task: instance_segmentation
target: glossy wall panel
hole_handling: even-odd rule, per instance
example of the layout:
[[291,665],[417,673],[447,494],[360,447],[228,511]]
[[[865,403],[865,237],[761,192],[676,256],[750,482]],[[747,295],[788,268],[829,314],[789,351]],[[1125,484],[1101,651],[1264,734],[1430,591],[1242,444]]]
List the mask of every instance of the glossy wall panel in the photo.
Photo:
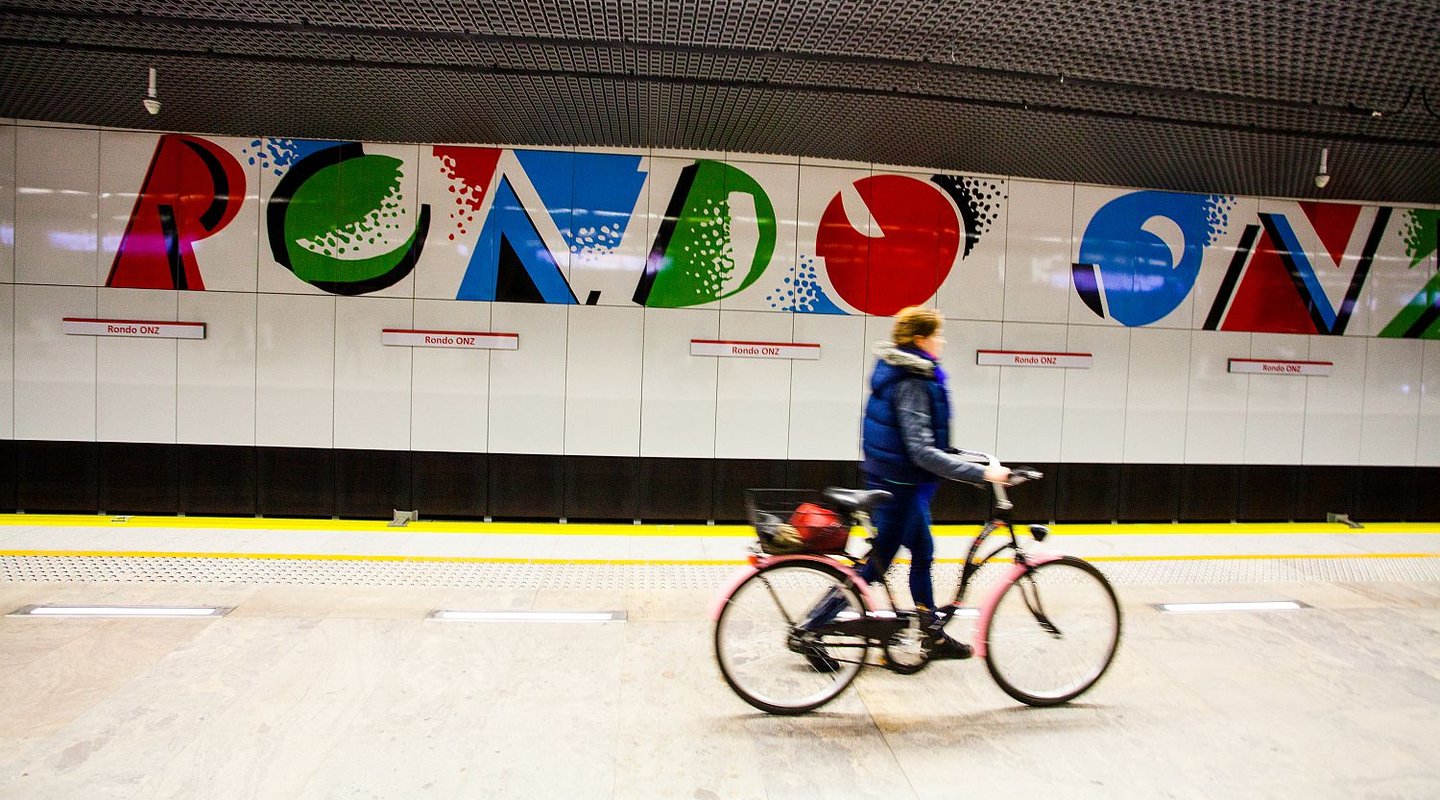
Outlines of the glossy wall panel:
[[1424,342],[1417,340],[1369,339],[1367,343],[1364,413],[1361,442],[1361,462],[1367,464],[1398,466],[1414,465],[1416,459],[1423,360]]
[[[306,296],[302,295],[260,294],[257,307],[256,396],[256,444],[284,448],[308,447],[328,448],[334,446],[334,394],[336,299],[331,295]],[[263,507],[266,497],[265,475],[266,460],[261,460],[261,499]],[[288,496],[288,490],[276,488],[281,496]]]
[[860,377],[868,366],[858,354],[864,353],[864,322],[861,318],[833,315],[796,314],[794,318],[795,341],[821,344],[820,360],[795,360],[791,365],[792,370],[789,409],[789,440],[788,455],[791,460],[800,459],[855,461],[860,458],[859,433],[865,395],[860,392]]
[[[1059,460],[1061,448],[1066,370],[1050,368],[1012,367],[988,367],[1000,373],[999,412],[997,434],[997,455],[1004,461],[1046,462]],[[1007,323],[1002,325],[1002,349],[1009,350],[1049,352],[1066,352],[1066,326],[1058,324]]]
[[691,339],[716,339],[719,335],[719,311],[710,309],[646,309],[643,347],[641,429],[641,454],[648,457],[713,458],[715,453],[715,432],[719,358],[691,356]]
[[491,310],[493,331],[519,334],[519,349],[512,351],[492,351],[489,390],[490,397],[488,442],[491,453],[560,454],[564,448],[565,406],[565,379],[568,315],[567,306],[520,303],[494,303]]
[[1123,460],[1126,429],[1126,403],[1131,331],[1121,327],[1071,326],[1067,337],[1066,352],[1092,353],[1092,366],[1088,369],[1059,369],[1064,378],[1063,395],[1064,404],[1060,461],[1116,463]]
[[997,349],[1001,340],[1002,325],[997,322],[979,322],[948,320],[945,325],[947,344],[944,366],[949,378],[951,414],[951,441],[954,446],[996,454],[1000,410],[999,395],[1003,370],[995,367],[977,365],[975,352],[980,349]]
[[1000,321],[1003,317],[1005,288],[1007,231],[1009,222],[1009,183],[1002,178],[964,177],[959,179],[968,212],[973,213],[972,228],[965,224],[965,211],[960,209],[964,234],[956,263],[940,285],[933,304],[948,318],[983,321]]
[[87,286],[97,285],[97,201],[99,162],[99,133],[93,130],[19,126],[16,130],[15,169],[15,280],[20,283]]
[[15,181],[16,127],[4,124],[0,129],[0,283],[12,283],[15,279],[15,224],[16,186]]
[[380,332],[385,328],[411,329],[413,321],[413,301],[403,298],[341,297],[335,299],[336,324],[334,376],[334,446],[340,448],[410,450],[411,424],[412,348],[382,345]]
[[[483,452],[487,450],[491,351],[441,348],[413,348],[411,353],[413,374],[411,385],[411,447],[418,451]],[[420,330],[491,332],[491,304],[479,302],[450,302],[420,299],[414,303],[415,327]]]
[[62,332],[62,319],[66,316],[92,318],[96,316],[96,289],[92,287],[50,286],[17,284],[15,290],[14,434],[17,439],[69,441],[94,441],[96,437],[96,337],[67,335]]
[[1351,465],[1359,463],[1361,435],[1365,395],[1363,377],[1366,371],[1366,340],[1358,338],[1336,337],[1311,338],[1309,345],[1309,359],[1319,361],[1329,361],[1333,364],[1330,376],[1314,376],[1301,379],[1306,382],[1304,432],[1302,459],[1304,464],[1331,465]]
[[[158,145],[163,138],[157,134],[106,130],[99,133],[99,148],[97,196],[98,218],[97,223],[98,241],[96,285],[110,285],[107,280],[127,234],[132,235],[132,241],[125,243],[129,248],[168,251],[170,244],[159,231],[136,231],[131,234],[131,219],[139,210],[147,174],[153,167]],[[146,240],[142,242],[133,240],[137,236]],[[171,226],[177,223],[172,215]],[[174,206],[167,203],[167,210]]]
[[1129,364],[1124,404],[1125,426],[1123,461],[1127,463],[1147,463],[1176,464],[1184,462],[1187,420],[1190,352],[1192,335],[1189,330],[1131,329],[1130,335]]
[[[734,263],[725,284],[733,292],[720,299],[721,310],[783,311],[793,309],[797,300],[791,292],[795,291],[799,190],[799,165],[737,162],[727,162],[725,188],[729,209],[728,251],[721,257]],[[758,277],[747,286],[741,286],[750,272]],[[803,276],[810,280],[813,268]]]
[[1065,322],[1069,315],[1070,289],[1069,264],[1072,247],[1072,210],[1075,187],[1068,184],[1012,181],[1010,185],[1005,273],[1004,319],[1008,322]]
[[1246,428],[1246,410],[1250,375],[1228,373],[1228,358],[1249,358],[1251,334],[1226,332],[1192,332],[1190,352],[1190,377],[1188,390],[1185,462],[1189,464],[1209,464],[1240,463],[1244,456]]
[[[715,457],[720,458],[754,458],[785,459],[789,443],[790,403],[792,363],[788,360],[735,358],[720,358],[718,364]],[[721,310],[720,315],[720,339],[787,343],[792,341],[793,324],[791,314]]]
[[13,285],[0,283],[0,439],[12,439],[14,432],[15,388],[14,349],[15,323],[15,289]]
[[[95,336],[97,362],[97,437],[101,442],[176,442],[177,406],[177,340]],[[98,313],[101,318],[166,321],[177,320],[177,292],[133,289],[114,289],[98,288]]]
[[646,310],[642,308],[572,306],[569,310],[566,372],[564,449],[567,454],[635,456],[640,452],[642,361]]
[[177,317],[184,321],[204,321],[207,327],[204,340],[177,340],[176,440],[184,443],[224,445],[254,445],[256,438],[256,361],[258,296],[252,293],[207,292],[179,292]]
[[1423,364],[1420,405],[1419,432],[1416,461],[1417,465],[1431,467],[1440,466],[1440,341],[1430,340],[1424,343]]
[[[1244,462],[1248,464],[1275,464],[1296,463],[1301,460],[1303,442],[1308,379],[1297,375],[1249,375],[1247,396]],[[1308,359],[1308,336],[1257,333],[1251,335],[1251,358],[1258,358],[1291,361]]]

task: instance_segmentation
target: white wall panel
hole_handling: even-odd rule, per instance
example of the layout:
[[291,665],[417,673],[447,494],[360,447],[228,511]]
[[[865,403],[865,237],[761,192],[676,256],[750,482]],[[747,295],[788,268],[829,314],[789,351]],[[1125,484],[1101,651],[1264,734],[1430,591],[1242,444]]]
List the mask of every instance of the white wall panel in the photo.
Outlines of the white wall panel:
[[[414,348],[412,352],[413,370],[411,427],[412,447],[416,451],[486,452],[488,439],[490,351],[435,348]],[[414,313],[416,329],[491,332],[491,303],[432,300],[416,300]]]
[[1300,379],[1307,383],[1305,398],[1304,440],[1301,462],[1307,464],[1354,465],[1359,461],[1364,399],[1367,339],[1356,337],[1325,336],[1309,338],[1309,360],[1333,362],[1331,376],[1317,376]]
[[13,125],[0,126],[0,283],[12,283],[15,278],[14,264],[15,246],[15,202],[16,198],[15,169],[16,129]]
[[244,186],[230,186],[230,197],[242,204],[226,225],[192,245],[206,290],[254,292],[257,286],[259,250],[266,246],[268,235],[262,223],[260,195],[260,167],[247,150],[254,139],[207,136],[205,139],[235,158],[244,177]]
[[1424,349],[1422,388],[1421,393],[1416,464],[1423,466],[1440,466],[1440,340],[1424,340]]
[[1091,369],[1060,369],[1064,377],[1064,409],[1061,445],[1061,461],[1115,463],[1123,460],[1126,423],[1126,407],[1131,329],[1120,327],[1072,326],[1068,330],[1066,352],[1085,352],[1093,354]]
[[1131,332],[1125,403],[1125,436],[1123,461],[1127,463],[1182,463],[1185,458],[1187,409],[1192,335],[1192,331],[1157,328],[1133,328]]
[[14,435],[16,439],[91,441],[96,439],[96,339],[90,336],[66,335],[62,332],[62,318],[67,317],[95,318],[96,314],[96,288],[89,287],[22,285],[15,285]]
[[790,420],[788,458],[796,459],[856,460],[860,458],[859,438],[864,399],[868,393],[862,393],[860,379],[868,367],[863,356],[866,352],[864,318],[851,316],[796,314],[794,318],[794,341],[821,344],[821,359],[813,361],[799,360],[792,362],[789,416]]
[[15,389],[14,379],[15,337],[15,286],[0,282],[0,439],[14,438],[14,411]]
[[[989,367],[1000,372],[1000,389],[996,455],[1006,462],[1055,461],[1060,458],[1065,379],[1064,369],[1017,367]],[[1049,352],[1063,352],[1066,348],[1066,325],[1007,323],[1002,326],[1002,349]]]
[[977,215],[977,236],[969,242],[971,249],[967,256],[964,252],[965,242],[963,238],[957,261],[936,294],[935,305],[948,318],[999,321],[1003,315],[1006,263],[1006,234],[1009,221],[1008,183],[1005,179],[965,176],[961,181],[975,207]]
[[257,294],[208,291],[178,293],[178,319],[207,323],[205,339],[178,341],[176,439],[182,443],[230,445],[254,445],[256,436]]
[[[1294,464],[1301,462],[1308,379],[1283,375],[1251,375],[1248,385],[1244,463],[1259,464]],[[1281,360],[1306,360],[1309,354],[1307,336],[1254,333],[1251,342],[1251,357]]]
[[498,159],[500,150],[493,148],[446,146],[422,146],[418,152],[419,171],[418,190],[420,203],[431,207],[430,233],[415,272],[415,297],[453,300],[464,277],[484,220],[491,206],[497,179],[493,165]]
[[1228,373],[1228,358],[1249,358],[1251,334],[1245,333],[1201,331],[1192,331],[1186,431],[1185,463],[1242,463],[1244,452],[1249,375]]
[[645,310],[643,353],[641,432],[641,456],[711,458],[715,456],[715,431],[718,371],[718,358],[691,356],[690,339],[715,339],[719,337],[719,309],[652,309]]
[[334,446],[340,448],[410,450],[412,359],[411,348],[386,346],[381,343],[381,329],[386,328],[412,328],[413,304],[409,298],[366,297],[336,297],[336,343],[334,405]]
[[636,456],[640,453],[641,396],[645,309],[638,307],[569,306],[564,445],[566,454],[625,456]]
[[[124,337],[97,337],[97,438],[102,441],[174,443],[176,433],[177,340]],[[99,318],[172,321],[177,319],[177,291],[99,288],[97,309]]]
[[[716,424],[716,457],[784,459],[787,453],[791,380],[791,361],[787,360],[736,358],[720,358],[718,368]],[[792,342],[792,314],[721,310],[719,339],[745,341]]]
[[95,130],[23,127],[16,130],[15,281],[22,283],[92,286],[97,285],[97,205],[99,133]]
[[565,405],[565,380],[568,310],[566,306],[519,303],[494,303],[492,307],[492,330],[519,334],[519,349],[514,351],[495,351],[491,353],[489,422],[488,439],[490,452],[556,454],[564,453]]
[[1413,465],[1417,461],[1424,341],[1415,339],[1376,339],[1367,340],[1364,413],[1361,443],[1361,465]]
[[335,343],[336,330],[335,299],[332,295],[311,296],[275,294],[260,294],[257,307],[256,396],[256,444],[263,446],[303,447],[333,447]]
[[998,349],[1002,340],[1002,324],[998,322],[979,322],[948,320],[944,329],[947,341],[942,363],[948,375],[951,410],[951,442],[954,446],[991,453],[997,450],[1000,387],[1003,370],[995,367],[981,366],[976,363],[976,351],[982,349]]
[[1064,322],[1067,318],[1071,293],[1072,210],[1074,187],[1069,184],[1012,181],[1010,185],[1005,276],[1004,319],[1008,322]]
[[[97,285],[106,285],[141,192],[161,138],[158,134],[106,130],[99,133],[98,224]],[[146,246],[154,247],[161,242],[145,242]]]

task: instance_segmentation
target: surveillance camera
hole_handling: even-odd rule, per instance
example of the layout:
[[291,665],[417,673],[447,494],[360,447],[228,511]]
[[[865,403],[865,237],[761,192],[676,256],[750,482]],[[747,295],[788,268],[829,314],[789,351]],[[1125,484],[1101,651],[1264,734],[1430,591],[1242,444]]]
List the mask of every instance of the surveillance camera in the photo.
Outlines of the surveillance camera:
[[158,99],[151,97],[147,97],[142,101],[145,109],[150,115],[159,115],[161,108],[161,103]]
[[1320,173],[1315,175],[1314,179],[1315,187],[1324,189],[1328,184],[1330,179],[1330,175],[1326,173]]

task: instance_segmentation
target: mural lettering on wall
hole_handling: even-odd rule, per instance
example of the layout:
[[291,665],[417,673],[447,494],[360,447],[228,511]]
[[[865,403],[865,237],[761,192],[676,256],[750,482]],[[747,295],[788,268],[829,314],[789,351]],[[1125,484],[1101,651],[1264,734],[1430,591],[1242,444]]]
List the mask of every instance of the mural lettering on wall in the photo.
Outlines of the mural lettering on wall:
[[221,230],[235,217],[244,201],[246,190],[245,173],[235,158],[211,142],[195,137],[167,133],[159,140],[105,283],[107,287],[192,290],[204,290],[204,281],[192,246]]
[[769,265],[777,241],[777,219],[769,197],[754,179],[735,166],[702,158],[684,169],[674,189],[633,299],[639,305],[672,308],[704,304],[734,295],[754,283]]
[[[1440,270],[1436,271],[1425,285],[1381,332],[1381,336],[1401,338],[1440,338]],[[1440,228],[1440,209],[1414,209],[1407,212],[1405,225],[1403,229],[1405,252],[1409,259],[1408,268],[1413,270],[1428,258],[1433,258],[1437,252],[1437,232]]]
[[1199,274],[1205,251],[1226,231],[1234,198],[1220,195],[1198,195],[1142,190],[1121,196],[1105,204],[1091,219],[1083,234],[1078,261],[1071,266],[1074,290],[1089,309],[1101,318],[1109,317],[1127,326],[1143,326],[1164,318],[1188,296]]
[[[1362,208],[1354,205],[1301,202],[1301,219],[1277,213],[1259,213],[1259,224],[1247,226],[1219,291],[1213,302],[1204,327],[1209,330],[1340,335],[1344,333],[1371,268],[1380,241],[1390,218],[1390,208],[1379,208],[1365,236],[1362,252],[1337,307],[1324,288],[1312,257],[1329,260],[1319,268],[1339,271],[1356,230]],[[1308,253],[1298,240],[1295,224],[1309,224],[1322,246],[1319,253]]]
[[366,154],[360,142],[324,145],[295,160],[272,193],[265,213],[272,258],[301,280],[326,292],[348,296],[368,293],[390,287],[410,274],[422,252],[429,226],[430,205],[422,204],[413,227],[403,220],[409,213],[404,204],[402,160],[384,155]]

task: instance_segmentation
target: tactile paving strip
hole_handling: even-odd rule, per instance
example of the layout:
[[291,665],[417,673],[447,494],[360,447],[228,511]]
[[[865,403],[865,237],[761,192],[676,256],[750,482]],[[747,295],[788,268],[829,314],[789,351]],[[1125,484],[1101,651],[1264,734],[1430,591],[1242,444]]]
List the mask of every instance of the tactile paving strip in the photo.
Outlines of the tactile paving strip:
[[[739,564],[611,564],[423,562],[346,560],[99,556],[0,556],[0,582],[224,583],[335,586],[422,586],[491,589],[712,589],[722,585]],[[1102,562],[1097,564],[1115,585],[1331,582],[1440,581],[1440,558],[1372,558],[1364,559],[1271,559]],[[955,563],[936,566],[936,587],[953,586],[959,568]],[[892,576],[892,585],[903,586],[905,566],[898,566]],[[981,585],[1000,572],[998,566],[982,572]]]

